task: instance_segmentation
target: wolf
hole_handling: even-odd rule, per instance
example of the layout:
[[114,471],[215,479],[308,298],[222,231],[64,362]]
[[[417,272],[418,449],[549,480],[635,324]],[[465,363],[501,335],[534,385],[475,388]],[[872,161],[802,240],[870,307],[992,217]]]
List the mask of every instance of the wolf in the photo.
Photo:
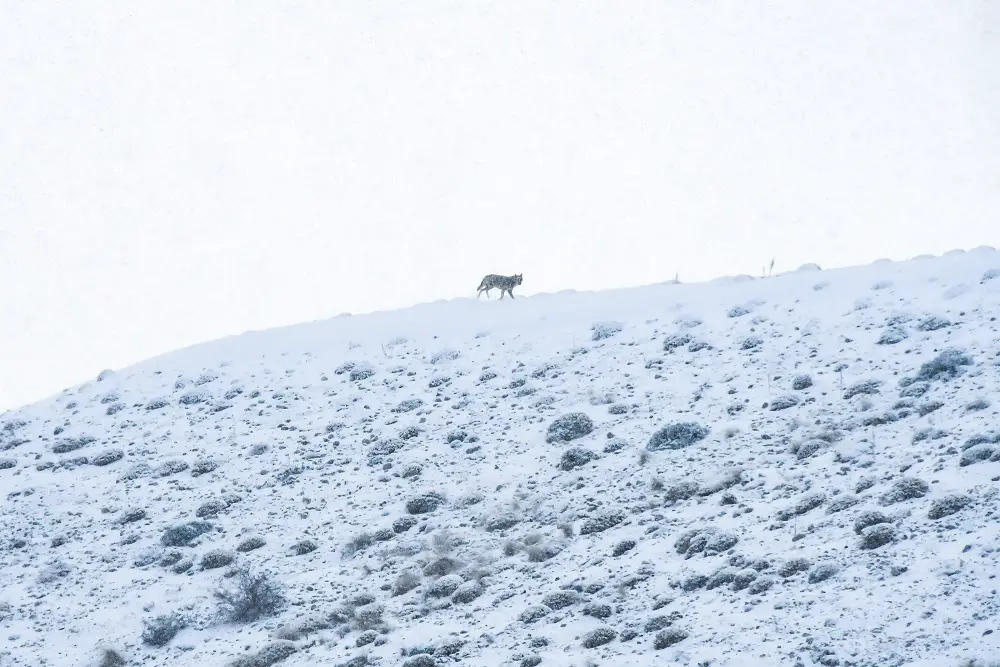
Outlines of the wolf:
[[478,288],[478,294],[477,299],[481,297],[484,290],[489,299],[489,291],[494,288],[501,289],[501,298],[502,300],[505,292],[514,298],[512,291],[513,288],[522,284],[523,274],[516,274],[512,276],[505,276],[494,274],[489,274],[484,277]]

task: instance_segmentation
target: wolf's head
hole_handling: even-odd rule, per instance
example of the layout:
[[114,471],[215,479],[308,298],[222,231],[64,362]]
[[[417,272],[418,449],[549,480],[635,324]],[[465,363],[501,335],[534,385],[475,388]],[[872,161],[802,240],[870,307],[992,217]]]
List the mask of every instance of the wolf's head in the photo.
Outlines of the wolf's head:
[[517,285],[521,285],[522,284],[523,274],[515,274],[515,276],[514,277]]

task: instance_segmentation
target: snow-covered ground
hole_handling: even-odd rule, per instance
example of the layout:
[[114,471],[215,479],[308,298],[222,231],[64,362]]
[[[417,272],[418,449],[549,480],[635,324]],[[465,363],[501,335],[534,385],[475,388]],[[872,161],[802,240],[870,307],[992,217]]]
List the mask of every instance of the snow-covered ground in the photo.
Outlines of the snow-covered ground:
[[[984,249],[827,272],[814,267],[765,279],[727,278],[704,284],[664,284],[612,292],[547,294],[507,301],[463,299],[237,336],[152,359],[0,417],[0,638],[0,665],[392,665],[637,666],[910,665],[956,667],[1000,659],[997,582],[1000,565],[1000,426],[997,422],[1000,294],[1000,253]],[[267,577],[263,596],[238,607],[254,620],[234,621],[215,592],[248,590],[239,573]]]

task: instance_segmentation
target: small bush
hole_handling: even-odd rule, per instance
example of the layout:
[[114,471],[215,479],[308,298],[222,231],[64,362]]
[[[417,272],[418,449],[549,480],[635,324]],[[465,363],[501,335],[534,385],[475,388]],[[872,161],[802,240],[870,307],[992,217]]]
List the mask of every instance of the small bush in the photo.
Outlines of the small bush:
[[876,343],[880,345],[894,345],[906,340],[909,336],[906,330],[897,326],[886,329],[878,339]]
[[957,513],[972,503],[972,498],[965,494],[952,494],[933,501],[928,512],[928,519],[937,520]]
[[200,564],[200,569],[204,570],[215,569],[227,566],[234,562],[235,556],[233,553],[222,549],[218,549],[206,553],[202,558]]
[[663,350],[666,352],[672,352],[677,349],[689,344],[692,342],[692,337],[686,333],[679,333],[666,336],[663,341]]
[[127,664],[127,660],[118,650],[107,648],[102,650],[101,658],[98,667],[125,667]]
[[831,501],[826,510],[826,514],[832,514],[840,512],[856,505],[860,502],[860,499],[853,495],[842,495]]
[[822,505],[826,502],[826,495],[820,491],[806,495],[796,502],[792,507],[780,510],[777,514],[777,518],[782,521],[786,521],[796,516],[800,516]]
[[444,503],[445,499],[443,495],[432,491],[413,498],[407,501],[405,507],[408,513],[414,515],[429,513],[434,511]]
[[519,620],[525,624],[530,624],[544,617],[550,613],[550,611],[547,607],[541,606],[534,606],[528,608],[519,615]]
[[610,605],[604,604],[597,604],[595,603],[586,605],[581,611],[583,615],[601,619],[607,619],[613,615],[613,611]]
[[617,511],[611,511],[605,513],[599,514],[584,521],[580,529],[580,535],[587,535],[602,532],[615,526],[625,520],[625,514]]
[[466,604],[471,602],[481,596],[485,591],[484,586],[479,581],[473,580],[464,583],[455,590],[451,597],[452,602],[458,604]]
[[394,581],[391,588],[391,595],[394,597],[403,595],[417,588],[420,584],[420,576],[414,572],[408,571],[400,574]]
[[422,406],[424,402],[419,398],[410,398],[399,403],[391,412],[404,413],[412,411]]
[[269,644],[256,653],[251,655],[242,657],[231,663],[231,667],[270,667],[284,660],[293,654],[298,650],[293,642],[280,640]]
[[981,444],[969,448],[962,452],[959,462],[959,466],[963,467],[984,461],[1000,461],[1000,448],[992,444]]
[[545,606],[553,610],[559,610],[584,602],[583,598],[576,592],[572,590],[564,590],[552,593],[544,597],[541,602]]
[[551,422],[548,428],[546,441],[550,443],[565,442],[581,438],[592,432],[594,427],[593,422],[589,416],[581,412],[562,415]]
[[807,579],[808,583],[813,584],[820,583],[829,579],[836,575],[839,571],[839,567],[832,563],[821,563],[812,568],[809,572]]
[[613,547],[611,555],[614,557],[620,557],[635,547],[637,543],[633,540],[622,540]]
[[376,371],[372,365],[365,363],[355,363],[349,373],[349,379],[352,381],[361,381],[369,378],[375,375]]
[[219,602],[219,612],[221,617],[229,623],[246,623],[277,614],[285,605],[286,601],[281,586],[270,579],[266,573],[256,574],[244,568],[237,572],[232,587],[217,590],[215,595]]
[[144,628],[140,639],[144,644],[158,648],[166,645],[187,625],[187,621],[180,614],[174,613],[155,617],[150,620],[144,621]]
[[678,422],[662,427],[652,435],[645,449],[650,451],[673,450],[684,448],[702,440],[708,435],[709,429],[703,425],[692,422]]
[[168,528],[161,537],[161,545],[169,547],[189,546],[193,541],[203,534],[213,530],[213,524],[203,521],[194,521]]
[[910,477],[898,479],[889,490],[879,498],[882,505],[889,505],[905,501],[906,500],[920,498],[926,495],[929,489],[929,485],[921,479]]
[[951,326],[952,323],[947,318],[936,316],[928,316],[920,321],[917,325],[917,329],[924,332],[930,332]]
[[796,406],[800,403],[800,399],[792,395],[787,395],[785,396],[777,397],[770,403],[769,410],[772,411],[779,411],[788,409]]
[[989,401],[983,398],[979,398],[972,401],[965,406],[966,411],[980,411],[988,409],[991,405]]
[[689,636],[688,632],[679,628],[670,627],[663,630],[657,633],[654,638],[653,646],[655,650],[661,650],[672,646],[681,642]]
[[314,540],[308,539],[302,539],[291,546],[291,553],[296,556],[299,556],[307,554],[317,550],[318,546]]
[[613,437],[607,441],[602,450],[605,454],[620,452],[628,447],[628,443],[624,438]]
[[813,381],[810,375],[797,375],[792,382],[792,389],[798,391],[807,389],[813,386]]
[[787,561],[777,568],[777,574],[785,579],[793,576],[796,574],[809,570],[812,564],[808,559],[802,558],[794,558]]
[[579,447],[575,447],[565,451],[561,456],[558,468],[564,471],[569,471],[584,465],[598,458],[596,453],[586,448]]
[[583,637],[582,642],[582,646],[589,649],[596,648],[612,642],[617,636],[617,632],[610,628],[604,627],[587,632]]
[[431,364],[438,364],[444,362],[456,360],[460,357],[460,353],[456,350],[450,349],[445,349],[437,352],[431,356],[430,361]]
[[124,458],[124,452],[119,449],[108,449],[98,454],[91,459],[91,464],[102,467],[116,462]]
[[859,548],[865,550],[872,550],[888,544],[894,541],[896,536],[896,530],[891,524],[882,523],[870,526],[862,530]]
[[251,536],[240,542],[236,549],[237,552],[243,553],[255,550],[265,546],[266,542],[264,538],[257,536]]
[[874,510],[870,510],[861,513],[855,520],[853,526],[854,532],[860,535],[864,529],[874,525],[885,523],[891,523],[890,518],[880,512]]
[[843,396],[845,400],[850,399],[859,395],[872,395],[880,393],[881,381],[874,379],[870,379],[855,384],[845,390]]
[[591,328],[593,341],[598,341],[610,338],[615,336],[622,331],[623,327],[622,323],[610,321],[612,322],[595,323]]
[[923,363],[914,378],[907,378],[901,382],[904,386],[915,382],[946,381],[956,377],[963,372],[965,366],[973,365],[972,357],[963,351],[954,348],[950,348],[943,351],[930,361]]
[[760,595],[772,588],[776,581],[774,577],[767,575],[763,575],[754,580],[747,588],[748,593],[754,595]]

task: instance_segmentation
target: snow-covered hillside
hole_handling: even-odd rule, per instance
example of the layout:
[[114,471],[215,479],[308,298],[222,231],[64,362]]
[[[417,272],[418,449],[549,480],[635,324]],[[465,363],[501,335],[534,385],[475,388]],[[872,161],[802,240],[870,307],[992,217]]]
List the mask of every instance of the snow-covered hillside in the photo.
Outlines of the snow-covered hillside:
[[0,488],[4,489],[0,540],[0,665],[288,665],[652,666],[909,665],[955,667],[1000,659],[997,582],[1000,565],[1000,434],[998,421],[1000,253],[984,249],[829,272],[812,267],[766,279],[730,278],[694,285],[665,284],[612,292],[543,295],[511,301],[461,300],[249,334],[181,351],[114,373],[0,418]]

